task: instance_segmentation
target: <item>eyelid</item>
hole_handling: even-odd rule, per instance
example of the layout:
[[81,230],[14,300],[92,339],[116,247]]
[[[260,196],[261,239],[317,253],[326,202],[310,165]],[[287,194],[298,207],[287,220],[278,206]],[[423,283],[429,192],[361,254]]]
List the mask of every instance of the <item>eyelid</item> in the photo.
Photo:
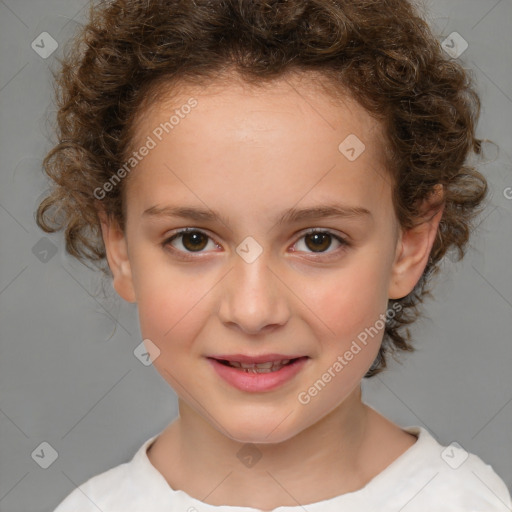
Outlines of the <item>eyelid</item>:
[[[332,251],[326,252],[305,252],[305,254],[317,259],[321,258],[325,260],[329,258],[332,254],[336,254],[341,249],[352,246],[345,236],[340,235],[333,231],[327,228],[315,227],[317,228],[309,228],[300,231],[294,234],[294,238],[297,238],[293,245],[297,244],[301,239],[310,234],[319,233],[324,233],[329,235],[341,244],[340,247]],[[162,243],[165,248],[175,239],[187,233],[194,232],[198,232],[204,235],[218,246],[222,245],[212,236],[205,230],[201,228],[187,227],[176,230],[166,237]],[[205,253],[201,251],[195,252],[182,251],[171,247],[172,251],[179,254],[188,259],[194,259],[198,256],[192,256],[195,254],[200,255]],[[291,250],[294,252],[303,252],[301,251]]]
[[348,237],[328,228],[315,227],[313,228],[308,228],[304,230],[298,232],[293,236],[301,235],[300,238],[308,234],[317,233],[326,233],[348,244]]
[[300,231],[293,236],[297,238],[297,240],[293,245],[297,244],[301,240],[307,235],[318,233],[322,233],[330,235],[333,238],[340,244],[340,247],[327,252],[306,252],[293,250],[293,252],[302,253],[304,254],[306,258],[315,259],[326,261],[330,259],[339,257],[339,252],[351,246],[351,243],[346,239],[348,238],[328,228],[308,228],[308,229]]
[[[208,231],[201,228],[187,227],[185,228],[181,228],[174,231],[167,235],[162,243],[163,246],[167,246],[169,244],[174,240],[182,235],[189,233],[200,233],[204,235],[216,245],[220,245],[214,237],[210,235]],[[193,252],[186,253],[185,251],[177,251],[185,254],[194,254]],[[202,254],[202,252],[197,252],[196,254]]]

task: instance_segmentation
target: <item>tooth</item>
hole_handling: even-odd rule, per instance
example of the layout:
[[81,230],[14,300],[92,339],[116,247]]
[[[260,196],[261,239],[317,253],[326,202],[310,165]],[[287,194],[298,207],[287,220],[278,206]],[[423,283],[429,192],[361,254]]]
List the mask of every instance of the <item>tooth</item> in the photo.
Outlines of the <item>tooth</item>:
[[274,364],[274,362],[267,362],[263,363],[258,363],[256,364],[256,368],[267,369],[271,368]]
[[228,361],[228,364],[233,367],[238,368],[255,373],[267,373],[271,371],[276,371],[280,369],[291,361],[290,359],[285,359],[285,360],[269,362],[259,363],[244,363],[236,361]]
[[256,368],[255,368],[247,370],[253,373],[269,373],[275,371],[277,370],[274,368],[262,368],[260,369]]

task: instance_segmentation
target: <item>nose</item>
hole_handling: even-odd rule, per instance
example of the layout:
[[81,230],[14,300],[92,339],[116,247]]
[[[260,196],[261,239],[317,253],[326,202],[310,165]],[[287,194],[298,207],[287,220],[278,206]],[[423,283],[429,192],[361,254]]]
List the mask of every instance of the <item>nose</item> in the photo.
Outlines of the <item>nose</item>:
[[231,327],[235,327],[248,334],[259,334],[286,324],[289,318],[290,312],[288,305],[286,287],[277,276],[277,272],[269,264],[264,251],[255,261],[249,263],[239,256],[235,255],[232,269],[228,274],[220,291],[220,298],[219,317],[224,324]]

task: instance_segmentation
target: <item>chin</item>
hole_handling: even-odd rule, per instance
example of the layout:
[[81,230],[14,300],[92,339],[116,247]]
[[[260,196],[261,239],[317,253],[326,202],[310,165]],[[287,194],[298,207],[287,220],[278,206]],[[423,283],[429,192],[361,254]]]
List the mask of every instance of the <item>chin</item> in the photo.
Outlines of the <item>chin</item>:
[[302,430],[296,426],[290,424],[290,416],[272,415],[273,416],[260,414],[256,419],[249,416],[243,418],[235,418],[231,417],[224,420],[219,418],[219,424],[225,426],[225,430],[220,431],[225,435],[231,439],[240,443],[265,444],[273,444],[287,441],[299,433]]

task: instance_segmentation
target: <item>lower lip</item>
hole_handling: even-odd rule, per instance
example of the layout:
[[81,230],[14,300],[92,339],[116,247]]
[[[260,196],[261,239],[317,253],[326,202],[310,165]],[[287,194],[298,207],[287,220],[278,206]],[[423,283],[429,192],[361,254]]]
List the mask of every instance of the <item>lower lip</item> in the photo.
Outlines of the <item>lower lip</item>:
[[260,392],[273,390],[291,379],[303,368],[307,361],[308,357],[302,357],[276,371],[267,373],[260,373],[246,372],[240,369],[225,365],[215,359],[207,358],[212,365],[219,376],[223,378],[228,383],[242,391],[251,392]]

